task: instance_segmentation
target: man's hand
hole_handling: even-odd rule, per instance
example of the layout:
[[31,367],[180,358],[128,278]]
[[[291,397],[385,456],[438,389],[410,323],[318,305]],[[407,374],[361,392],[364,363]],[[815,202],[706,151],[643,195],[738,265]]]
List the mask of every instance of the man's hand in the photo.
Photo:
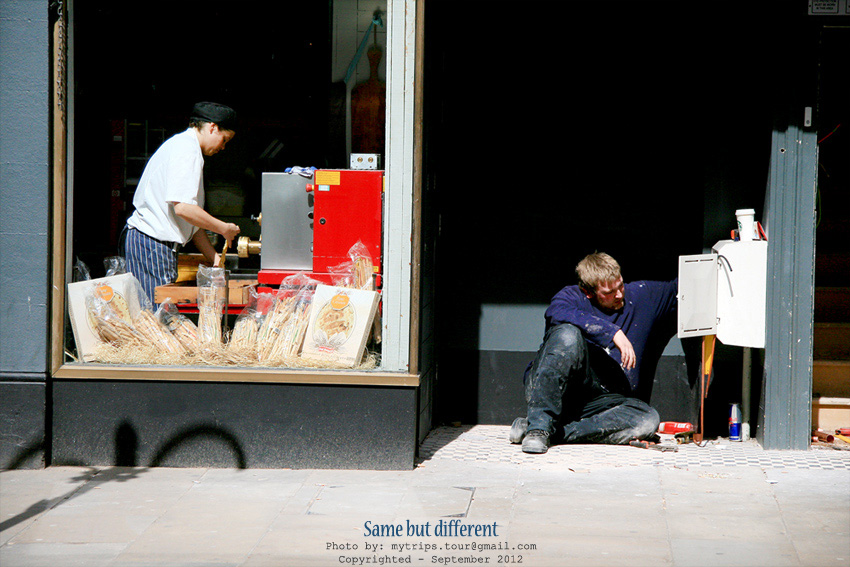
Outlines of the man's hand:
[[621,351],[621,366],[625,369],[631,369],[635,367],[636,363],[636,354],[632,345],[622,330],[618,330],[613,339],[614,344]]
[[198,228],[209,230],[220,234],[228,241],[232,242],[240,231],[239,226],[233,223],[227,223],[216,218],[209,214],[202,208],[196,205],[178,202],[173,204],[175,214]]
[[234,223],[225,223],[223,231],[220,234],[231,244],[241,230],[239,226]]

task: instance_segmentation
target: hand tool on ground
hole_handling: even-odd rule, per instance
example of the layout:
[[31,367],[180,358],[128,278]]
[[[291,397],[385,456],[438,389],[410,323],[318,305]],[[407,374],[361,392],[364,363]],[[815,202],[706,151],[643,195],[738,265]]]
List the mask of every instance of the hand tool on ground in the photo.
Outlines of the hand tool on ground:
[[678,451],[678,447],[670,445],[665,445],[647,441],[635,439],[630,441],[629,445],[637,448],[657,450],[663,452],[674,452]]

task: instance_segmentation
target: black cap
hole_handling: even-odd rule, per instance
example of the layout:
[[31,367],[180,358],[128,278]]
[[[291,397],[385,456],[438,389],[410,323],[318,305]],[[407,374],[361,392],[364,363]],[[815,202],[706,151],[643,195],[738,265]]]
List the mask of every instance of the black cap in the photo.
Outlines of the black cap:
[[220,129],[227,130],[235,130],[237,120],[235,111],[230,107],[220,104],[212,102],[199,102],[194,105],[190,119],[194,121],[198,121],[211,122],[217,124]]

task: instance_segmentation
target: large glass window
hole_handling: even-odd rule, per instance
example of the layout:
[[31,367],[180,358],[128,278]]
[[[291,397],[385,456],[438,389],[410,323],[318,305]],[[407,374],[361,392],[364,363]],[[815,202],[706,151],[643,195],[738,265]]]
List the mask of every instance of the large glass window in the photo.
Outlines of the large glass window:
[[[301,366],[298,360],[248,360],[228,351],[228,331],[233,331],[246,304],[269,316],[278,307],[296,315],[294,298],[313,297],[317,283],[331,287],[345,283],[344,276],[365,277],[378,292],[383,284],[381,254],[358,254],[356,230],[350,243],[335,243],[349,251],[350,264],[337,255],[323,264],[335,278],[313,274],[312,266],[294,267],[275,281],[263,277],[262,221],[272,222],[263,207],[264,174],[285,172],[289,168],[317,168],[301,172],[306,184],[318,186],[309,202],[310,226],[318,223],[313,208],[322,199],[318,191],[334,186],[332,171],[351,169],[353,153],[378,158],[377,165],[362,165],[380,171],[385,153],[387,2],[364,4],[355,0],[336,0],[332,3],[200,2],[170,2],[118,3],[107,1],[75,3],[73,12],[74,40],[73,186],[68,231],[73,264],[88,269],[87,277],[97,280],[107,275],[108,259],[121,255],[120,240],[145,163],[163,142],[186,128],[193,103],[205,100],[221,102],[235,108],[240,118],[236,136],[223,152],[207,158],[204,169],[205,209],[216,218],[239,225],[242,242],[232,244],[225,265],[228,286],[221,324],[223,358],[208,354],[182,358],[162,344],[156,360],[124,357],[125,351],[99,351],[91,360],[117,364],[170,363],[251,366]],[[161,331],[177,331],[186,319],[204,334],[204,302],[197,277],[204,260],[191,242],[180,251],[177,297],[171,298],[176,310],[156,309],[163,296],[140,299],[140,310],[154,303],[150,311],[164,327],[146,328],[129,300],[131,330],[148,339]],[[97,327],[97,308],[110,301],[119,288],[99,291],[91,285],[80,300],[87,316],[78,319],[93,327],[101,341],[110,334]],[[381,327],[372,322],[365,331],[368,348],[355,367],[381,369]],[[65,342],[66,362],[84,360],[74,336],[79,329],[68,329]],[[377,215],[379,245],[383,207],[380,187],[373,213]],[[382,310],[349,293],[352,308],[363,302],[380,318]],[[221,251],[224,239],[210,232],[212,246]],[[259,318],[254,332],[260,333],[265,319]],[[305,329],[293,329],[295,342]],[[348,208],[344,201],[332,207]]]

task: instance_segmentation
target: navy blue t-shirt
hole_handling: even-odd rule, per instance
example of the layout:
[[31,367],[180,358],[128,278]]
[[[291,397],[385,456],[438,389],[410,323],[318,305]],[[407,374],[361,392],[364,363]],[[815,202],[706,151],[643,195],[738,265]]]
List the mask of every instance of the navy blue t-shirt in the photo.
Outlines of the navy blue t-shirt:
[[622,330],[632,344],[636,354],[636,364],[634,368],[624,371],[633,391],[637,389],[643,357],[655,323],[663,317],[675,311],[677,304],[678,279],[669,282],[643,281],[627,283],[624,289],[624,306],[621,310],[612,312],[603,311],[592,302],[578,286],[567,286],[555,295],[545,314],[546,330],[563,323],[570,323],[579,328],[587,341],[604,349],[617,364],[621,365],[621,354],[618,348],[614,345],[613,338],[618,330]]

